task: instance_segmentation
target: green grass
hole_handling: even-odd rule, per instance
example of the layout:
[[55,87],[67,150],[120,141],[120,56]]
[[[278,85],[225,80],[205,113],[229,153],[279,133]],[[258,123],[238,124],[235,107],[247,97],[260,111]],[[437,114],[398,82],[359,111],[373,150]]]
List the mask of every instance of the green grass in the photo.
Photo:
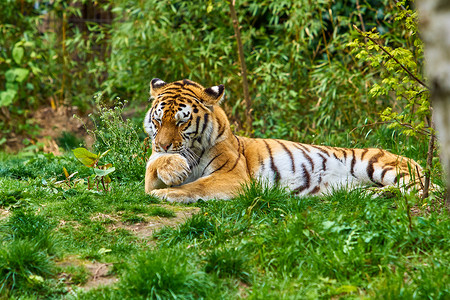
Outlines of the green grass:
[[[327,196],[298,198],[280,187],[268,187],[265,183],[251,182],[234,200],[201,202],[191,205],[161,205],[159,200],[144,194],[142,181],[113,177],[112,190],[107,193],[94,189],[88,190],[85,182],[80,181],[75,186],[57,182],[64,179],[62,168],[81,172],[72,179],[82,179],[90,174],[69,153],[60,157],[44,154],[20,154],[15,156],[0,153],[0,298],[60,299],[74,297],[81,299],[294,299],[362,298],[373,299],[448,299],[450,295],[450,217],[437,200],[424,202],[413,195],[395,195],[390,198],[374,197],[362,190],[336,190]],[[92,275],[82,264],[90,262],[113,264],[108,273],[118,279],[116,284],[84,290],[83,286]],[[374,131],[364,143],[377,141],[394,151],[395,134]],[[199,209],[198,213],[186,219],[179,218],[178,210]],[[418,207],[419,214],[409,212],[410,206]],[[421,144],[407,151],[419,151]],[[136,228],[149,231],[142,235]],[[339,142],[341,137],[329,141]]]

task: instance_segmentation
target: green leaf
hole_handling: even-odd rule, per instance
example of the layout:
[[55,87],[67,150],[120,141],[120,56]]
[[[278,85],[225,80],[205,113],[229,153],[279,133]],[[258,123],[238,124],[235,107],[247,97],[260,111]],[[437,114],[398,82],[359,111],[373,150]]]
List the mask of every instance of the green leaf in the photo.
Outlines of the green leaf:
[[105,156],[110,150],[109,148],[108,150],[104,152],[100,155],[99,156],[98,158],[99,160]]
[[8,106],[13,103],[13,101],[16,95],[17,95],[17,91],[9,89],[10,90],[2,91],[0,93],[0,107],[4,106]]
[[111,168],[105,170],[94,168],[94,173],[99,176],[105,176],[115,171],[115,167],[111,167]]
[[24,54],[24,50],[23,48],[19,46],[15,46],[13,49],[12,54],[12,56],[14,60],[17,64],[21,64]]
[[14,69],[9,69],[9,70],[5,72],[5,78],[7,82],[14,82],[14,81],[16,77],[16,73],[15,75]]
[[19,82],[23,82],[28,76],[29,72],[29,70],[24,68],[12,68],[14,69],[9,69],[5,74],[6,81],[9,83],[13,83],[15,81]]
[[340,294],[343,293],[350,293],[355,292],[359,289],[355,286],[349,285],[343,285],[339,287],[336,291],[336,293]]
[[108,253],[112,251],[111,249],[102,248],[98,250],[98,254],[101,255]]
[[89,167],[93,167],[98,160],[98,155],[95,154],[91,152],[84,148],[80,147],[73,150],[72,151],[77,159],[86,166]]
[[29,71],[28,69],[22,68],[16,68],[15,67],[14,72],[16,75],[16,81],[21,83],[22,82],[28,77]]

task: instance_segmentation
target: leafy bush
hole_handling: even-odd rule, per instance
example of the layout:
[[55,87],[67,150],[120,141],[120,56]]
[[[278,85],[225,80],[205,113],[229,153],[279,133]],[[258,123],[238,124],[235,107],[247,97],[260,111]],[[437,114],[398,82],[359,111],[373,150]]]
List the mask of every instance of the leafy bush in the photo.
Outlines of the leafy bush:
[[111,108],[106,107],[101,102],[100,95],[97,102],[98,115],[91,114],[95,127],[93,130],[87,129],[88,133],[95,139],[94,149],[100,153],[110,150],[110,154],[105,159],[105,161],[114,165],[117,171],[113,174],[123,180],[139,180],[143,179],[145,171],[145,164],[147,159],[150,154],[149,145],[142,141],[140,134],[141,130],[129,119],[125,120],[123,116],[123,111],[127,101],[119,101],[115,107]]

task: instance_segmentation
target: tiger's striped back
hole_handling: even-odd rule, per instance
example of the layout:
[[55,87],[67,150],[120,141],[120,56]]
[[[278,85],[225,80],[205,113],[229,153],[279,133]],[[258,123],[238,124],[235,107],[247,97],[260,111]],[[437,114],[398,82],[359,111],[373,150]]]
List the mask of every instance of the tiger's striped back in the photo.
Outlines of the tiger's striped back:
[[[300,195],[313,194],[319,194],[342,186],[350,188],[363,185],[374,185],[379,187],[388,186],[398,186],[403,187],[413,181],[416,188],[420,188],[418,184],[422,169],[416,162],[403,156],[395,155],[387,151],[375,148],[353,149],[313,145],[292,142],[283,140],[261,139],[250,139],[240,138],[245,140],[247,163],[252,177],[287,186],[292,189],[293,193]],[[257,153],[256,157],[250,154]]]

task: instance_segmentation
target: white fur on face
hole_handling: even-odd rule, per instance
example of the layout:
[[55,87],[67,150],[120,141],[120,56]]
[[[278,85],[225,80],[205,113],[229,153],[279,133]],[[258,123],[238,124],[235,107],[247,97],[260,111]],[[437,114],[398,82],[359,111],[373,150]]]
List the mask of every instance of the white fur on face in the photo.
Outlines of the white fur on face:
[[180,107],[179,106],[178,111],[175,115],[175,120],[178,124],[178,122],[182,122],[183,123],[188,121],[192,114],[192,109],[190,105],[186,105],[185,107]]

